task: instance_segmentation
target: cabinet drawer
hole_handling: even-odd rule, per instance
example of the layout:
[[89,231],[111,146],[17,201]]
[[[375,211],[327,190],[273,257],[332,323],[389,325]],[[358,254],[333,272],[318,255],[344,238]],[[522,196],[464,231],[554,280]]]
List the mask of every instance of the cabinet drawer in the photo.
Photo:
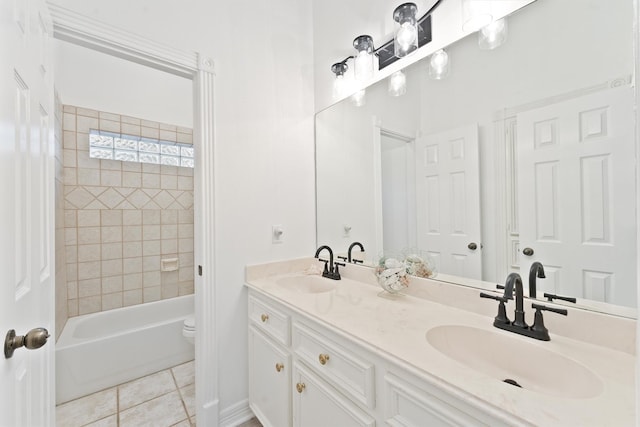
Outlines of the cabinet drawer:
[[490,416],[466,404],[463,399],[446,394],[435,386],[430,385],[423,382],[410,379],[411,374],[386,372],[384,376],[384,396],[380,404],[384,406],[384,420],[386,425],[394,427],[449,426],[477,426],[506,427],[505,423]]
[[296,355],[319,374],[325,380],[356,401],[370,408],[375,408],[375,369],[374,364],[353,353],[344,346],[322,334],[303,325],[296,323],[293,329],[293,348]]
[[289,316],[275,308],[271,305],[250,295],[248,299],[248,305],[249,319],[259,329],[266,333],[275,340],[285,346],[289,346],[290,342],[290,320]]

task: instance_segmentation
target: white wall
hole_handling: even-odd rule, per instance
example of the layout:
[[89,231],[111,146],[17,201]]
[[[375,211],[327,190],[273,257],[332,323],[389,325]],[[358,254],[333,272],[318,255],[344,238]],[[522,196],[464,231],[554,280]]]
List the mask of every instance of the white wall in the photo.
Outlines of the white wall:
[[[56,0],[55,3],[150,38],[187,50],[198,51],[213,57],[215,62],[215,135],[217,147],[216,178],[216,209],[217,235],[209,237],[215,239],[217,259],[214,269],[217,283],[220,372],[220,405],[223,415],[247,398],[247,349],[246,292],[244,286],[244,265],[313,254],[315,247],[313,123],[313,60],[311,0],[277,0],[270,2],[251,1],[247,4],[200,0],[177,2],[166,0],[113,0],[98,2],[79,0]],[[284,244],[271,244],[271,224],[282,224],[284,228]]]
[[61,95],[61,101],[66,105],[71,105],[135,117],[141,117],[148,120],[191,128],[193,123],[192,81],[179,77],[62,41],[54,40],[56,87]]

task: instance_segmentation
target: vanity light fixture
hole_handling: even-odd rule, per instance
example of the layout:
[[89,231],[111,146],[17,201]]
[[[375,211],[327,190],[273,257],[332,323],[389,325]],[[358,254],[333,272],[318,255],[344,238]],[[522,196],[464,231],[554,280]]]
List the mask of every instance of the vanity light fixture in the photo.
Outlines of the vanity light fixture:
[[479,48],[485,50],[492,50],[503,44],[506,40],[507,36],[507,25],[506,18],[502,18],[497,20],[496,20],[481,29],[478,33],[478,40]]
[[332,65],[331,70],[335,75],[335,79],[333,85],[333,97],[336,101],[346,95],[347,87],[347,83],[344,75],[348,68],[346,61],[350,58],[348,58],[343,61]]
[[493,21],[491,2],[490,0],[462,0],[462,29],[466,32],[475,32],[488,25]]
[[367,81],[373,76],[374,68],[374,46],[372,37],[368,35],[362,35],[355,38],[353,42],[354,47],[358,53],[354,56],[354,75],[356,80],[363,82]]
[[406,92],[406,75],[400,70],[393,73],[389,78],[388,91],[389,95],[396,97],[404,95]]
[[448,75],[450,68],[450,63],[449,58],[447,52],[441,49],[432,54],[429,64],[429,76],[432,78],[437,80],[442,79]]
[[417,7],[415,3],[404,3],[396,8],[393,14],[393,18],[397,23],[394,40],[394,55],[399,58],[406,56],[418,48],[418,29],[416,15],[417,11]]

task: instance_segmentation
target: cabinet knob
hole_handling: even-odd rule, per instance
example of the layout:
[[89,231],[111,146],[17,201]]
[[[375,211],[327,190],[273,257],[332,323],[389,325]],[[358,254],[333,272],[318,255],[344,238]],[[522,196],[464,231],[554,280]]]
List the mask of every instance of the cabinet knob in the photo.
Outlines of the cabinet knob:
[[284,365],[280,363],[276,363],[275,367],[277,372],[281,372],[284,367]]
[[328,354],[320,354],[319,357],[319,361],[321,365],[325,365],[330,358]]
[[296,386],[296,390],[299,392],[297,393],[301,393],[305,390],[306,386],[304,383],[297,383]]
[[267,322],[269,318],[270,317],[266,314],[262,314],[261,317],[262,322]]

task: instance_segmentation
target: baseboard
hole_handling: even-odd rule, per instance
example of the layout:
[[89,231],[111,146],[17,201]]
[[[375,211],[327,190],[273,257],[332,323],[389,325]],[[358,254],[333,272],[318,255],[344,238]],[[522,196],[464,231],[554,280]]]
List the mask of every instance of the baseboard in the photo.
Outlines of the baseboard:
[[219,425],[222,427],[231,427],[236,426],[245,422],[249,420],[254,417],[254,415],[250,408],[248,399],[245,399],[223,410],[221,410],[220,415]]

